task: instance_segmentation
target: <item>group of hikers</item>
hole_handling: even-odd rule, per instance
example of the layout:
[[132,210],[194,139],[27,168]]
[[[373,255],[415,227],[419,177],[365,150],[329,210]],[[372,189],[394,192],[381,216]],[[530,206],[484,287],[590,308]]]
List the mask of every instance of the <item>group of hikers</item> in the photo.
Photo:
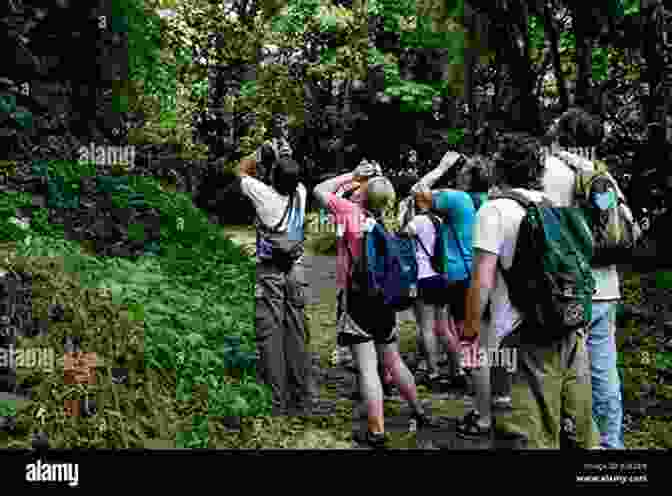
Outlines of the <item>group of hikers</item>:
[[[375,448],[386,447],[384,402],[394,385],[411,408],[411,424],[419,429],[438,426],[418,398],[417,386],[424,383],[433,393],[467,388],[474,397],[474,410],[458,421],[457,434],[466,437],[507,440],[509,446],[533,449],[572,447],[587,449],[623,449],[623,408],[615,339],[616,305],[620,298],[617,264],[638,239],[640,233],[618,185],[594,151],[605,136],[599,119],[574,107],[555,120],[544,138],[518,134],[503,134],[497,154],[467,157],[449,150],[436,168],[413,185],[410,198],[398,201],[393,185],[376,162],[364,160],[352,172],[321,182],[311,191],[317,203],[331,214],[337,236],[337,363],[351,362],[358,374],[359,396],[367,408],[368,428],[352,435],[358,444]],[[308,190],[300,181],[301,170],[284,140],[272,140],[239,164],[240,189],[255,205],[257,237],[256,321],[259,378],[271,388],[274,415],[307,415],[319,391],[311,372],[305,316],[304,230]],[[398,313],[412,308],[417,324],[418,350],[422,357],[413,374],[400,355]],[[496,357],[508,350],[516,363],[506,369]],[[401,228],[394,231],[387,226],[391,214],[398,215]],[[502,378],[506,388],[493,395],[493,383]],[[443,350],[447,351],[448,375],[442,374]]]

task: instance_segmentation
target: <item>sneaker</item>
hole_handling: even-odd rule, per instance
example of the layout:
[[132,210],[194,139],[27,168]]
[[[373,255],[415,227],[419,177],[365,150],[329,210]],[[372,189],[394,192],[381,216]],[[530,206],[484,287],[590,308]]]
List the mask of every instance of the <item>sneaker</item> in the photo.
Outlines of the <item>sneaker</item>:
[[387,449],[387,439],[384,433],[371,433],[368,429],[365,431],[360,431],[356,432],[353,436],[353,441],[354,441],[361,446],[365,446],[374,449]]
[[480,422],[481,418],[480,414],[474,410],[469,413],[462,419],[458,419],[456,430],[457,435],[464,438],[489,438],[492,434],[492,426],[485,426]]
[[510,410],[512,407],[512,400],[510,396],[494,396],[492,402],[493,409],[502,410]]
[[437,427],[438,425],[437,421],[433,418],[429,416],[424,413],[414,412],[411,416],[409,420],[409,432],[416,432],[420,429],[430,427]]

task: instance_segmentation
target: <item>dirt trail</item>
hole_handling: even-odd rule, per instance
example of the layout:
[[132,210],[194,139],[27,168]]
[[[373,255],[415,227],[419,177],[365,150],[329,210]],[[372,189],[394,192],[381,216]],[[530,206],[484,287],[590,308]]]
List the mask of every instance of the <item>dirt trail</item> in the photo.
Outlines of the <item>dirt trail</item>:
[[[331,367],[330,357],[335,347],[336,260],[334,256],[317,255],[308,251],[305,257],[306,278],[308,283],[307,304],[307,314],[310,320],[311,346],[314,366],[313,371],[320,388],[320,403],[316,415],[333,415],[339,403],[346,402],[352,405],[354,431],[366,428],[366,418],[360,404],[348,400],[356,385],[354,374],[349,370]],[[440,428],[415,434],[409,432],[409,409],[401,399],[386,401],[385,410],[386,429],[391,439],[391,445],[398,449],[484,449],[490,446],[486,443],[461,439],[455,435],[455,420],[469,411],[472,404],[471,398],[463,396],[436,396],[429,393],[421,386],[418,393],[432,415],[438,417],[441,423]],[[415,324],[411,311],[400,314],[402,356],[408,365],[415,363]],[[247,227],[227,227],[223,229],[234,241],[249,250],[252,256],[254,249],[254,231]]]

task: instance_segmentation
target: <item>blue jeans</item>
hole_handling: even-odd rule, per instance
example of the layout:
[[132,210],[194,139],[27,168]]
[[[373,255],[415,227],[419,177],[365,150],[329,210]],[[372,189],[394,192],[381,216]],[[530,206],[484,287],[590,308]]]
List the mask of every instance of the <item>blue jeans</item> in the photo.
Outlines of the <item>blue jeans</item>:
[[592,390],[592,405],[593,419],[596,429],[600,434],[602,447],[612,449],[623,449],[623,414],[621,386],[617,368],[617,352],[615,339],[616,323],[616,302],[593,302],[591,327],[587,342],[591,366]]

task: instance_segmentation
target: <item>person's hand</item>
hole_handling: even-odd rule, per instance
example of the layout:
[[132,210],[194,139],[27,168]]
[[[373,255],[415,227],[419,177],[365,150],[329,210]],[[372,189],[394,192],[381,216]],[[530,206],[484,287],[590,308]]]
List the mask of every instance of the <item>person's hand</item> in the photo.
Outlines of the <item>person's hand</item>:
[[256,161],[253,157],[249,157],[249,156],[242,159],[238,167],[238,175],[242,177],[245,176],[256,176]]
[[473,327],[466,324],[462,326],[461,332],[459,332],[461,341],[462,341],[466,344],[470,345],[474,343],[478,339],[479,335],[478,329],[476,329]]
[[354,173],[355,179],[360,181],[365,178],[373,177],[382,173],[382,171],[379,165],[367,161],[363,161],[355,168]]
[[420,190],[415,193],[415,198],[416,206],[420,209],[427,209],[431,208],[432,204],[432,195],[431,191],[424,190]]

